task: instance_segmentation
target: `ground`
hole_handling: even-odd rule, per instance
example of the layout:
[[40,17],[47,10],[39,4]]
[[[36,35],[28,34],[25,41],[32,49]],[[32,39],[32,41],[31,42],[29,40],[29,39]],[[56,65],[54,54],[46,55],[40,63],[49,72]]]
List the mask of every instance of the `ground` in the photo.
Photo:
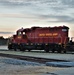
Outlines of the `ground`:
[[[28,62],[24,63],[25,61],[24,62],[17,60],[19,61],[10,58],[0,57],[0,75],[74,75],[74,67],[56,67],[48,66],[41,64],[33,63],[29,62],[31,63]],[[22,54],[22,55],[26,55],[37,56],[38,58],[38,56],[46,58],[57,59],[66,60],[74,62],[74,53],[72,54],[61,54],[53,53],[49,53],[45,54],[47,53],[42,53],[42,56],[41,53],[37,53],[31,52],[27,53],[29,52],[25,52],[23,53]],[[2,46],[0,47],[1,49],[0,53],[4,48],[7,49],[7,46]],[[19,56],[21,52],[18,52]],[[11,52],[15,54],[17,53],[14,53],[14,51]],[[5,52],[4,50],[3,54]]]
[[[21,61],[20,61],[16,59],[15,60],[10,58],[0,57],[0,75],[46,75],[50,74],[51,75],[52,71],[56,71],[64,68],[52,67],[51,67],[44,65],[40,64],[42,65],[33,63],[28,63],[24,61],[25,62]],[[12,63],[12,61],[13,61],[13,62]],[[21,65],[21,63],[22,63],[22,64]]]

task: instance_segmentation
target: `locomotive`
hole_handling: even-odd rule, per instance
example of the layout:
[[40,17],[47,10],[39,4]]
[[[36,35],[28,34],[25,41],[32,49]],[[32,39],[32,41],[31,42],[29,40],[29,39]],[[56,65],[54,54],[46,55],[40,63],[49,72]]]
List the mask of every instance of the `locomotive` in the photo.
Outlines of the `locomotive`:
[[74,44],[70,38],[68,37],[69,27],[65,26],[57,26],[59,27],[56,26],[54,27],[36,27],[26,28],[22,28],[16,31],[16,34],[9,38],[8,43],[8,48],[9,50],[14,49],[16,51],[18,49],[21,51],[29,50],[27,51],[36,50],[44,50],[45,52],[49,52],[49,51],[53,52],[57,51],[59,53],[64,52],[62,53],[66,53],[66,51],[74,51]]

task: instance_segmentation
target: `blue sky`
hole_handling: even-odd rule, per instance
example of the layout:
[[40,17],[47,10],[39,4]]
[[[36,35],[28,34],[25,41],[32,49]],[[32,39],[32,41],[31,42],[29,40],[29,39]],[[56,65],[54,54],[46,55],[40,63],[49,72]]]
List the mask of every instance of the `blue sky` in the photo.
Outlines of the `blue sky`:
[[72,36],[74,36],[73,32],[74,34],[74,0],[0,0],[0,36],[8,37],[12,35],[16,30],[23,27],[24,28],[29,28],[33,26],[39,26],[46,27],[44,26],[48,27],[51,26],[49,27],[54,26],[60,26],[65,25],[69,27],[70,29],[69,34],[70,38]]

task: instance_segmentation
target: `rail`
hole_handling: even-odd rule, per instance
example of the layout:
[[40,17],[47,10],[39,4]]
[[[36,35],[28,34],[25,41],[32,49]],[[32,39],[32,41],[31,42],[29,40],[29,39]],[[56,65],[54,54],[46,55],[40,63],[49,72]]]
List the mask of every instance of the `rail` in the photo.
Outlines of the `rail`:
[[44,63],[49,62],[57,62],[55,61],[60,62],[67,62],[67,60],[62,60],[56,59],[44,58],[39,57],[27,56],[18,55],[10,54],[0,53],[0,56],[4,57],[13,58],[17,59],[30,61],[35,62],[46,64]]

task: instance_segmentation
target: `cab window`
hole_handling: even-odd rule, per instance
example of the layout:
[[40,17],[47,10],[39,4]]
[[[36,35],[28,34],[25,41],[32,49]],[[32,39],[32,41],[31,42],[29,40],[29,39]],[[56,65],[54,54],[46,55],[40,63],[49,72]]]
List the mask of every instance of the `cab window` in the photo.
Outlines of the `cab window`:
[[18,35],[21,35],[21,32],[18,32]]
[[24,35],[25,35],[25,32],[21,33]]

